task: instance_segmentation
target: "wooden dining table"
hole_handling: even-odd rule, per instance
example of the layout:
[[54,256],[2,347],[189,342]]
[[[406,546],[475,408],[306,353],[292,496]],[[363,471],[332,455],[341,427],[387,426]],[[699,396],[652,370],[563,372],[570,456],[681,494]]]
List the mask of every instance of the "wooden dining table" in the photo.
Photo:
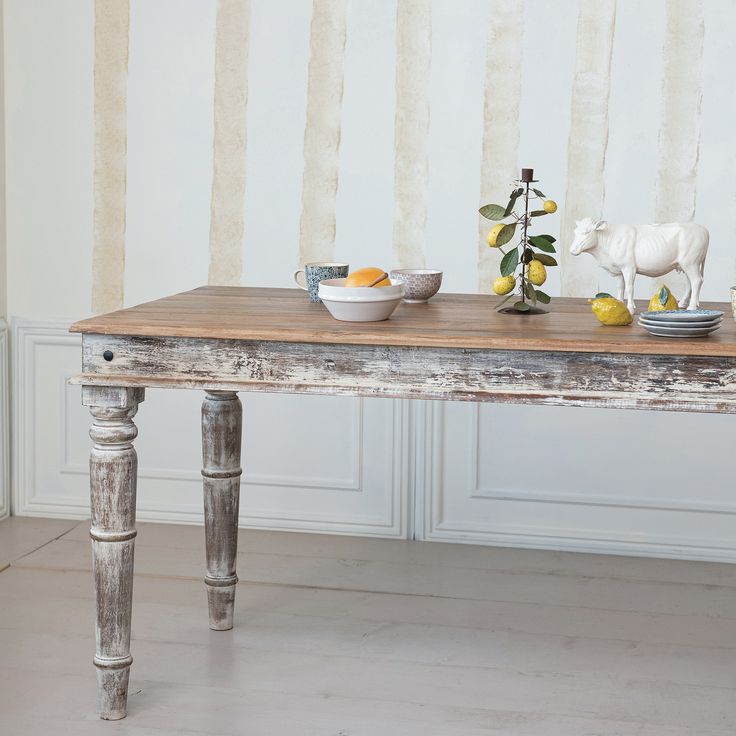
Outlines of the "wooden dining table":
[[586,299],[553,299],[545,315],[512,315],[496,312],[494,298],[482,295],[440,294],[425,304],[400,304],[389,321],[364,323],[335,321],[321,304],[310,303],[302,291],[294,289],[207,286],[75,323],[70,331],[82,334],[82,372],[74,378],[92,415],[90,469],[92,554],[96,601],[96,664],[100,717],[112,720],[125,717],[131,662],[130,648],[137,471],[134,416],[148,386],[204,391],[201,417],[206,555],[205,581],[211,630],[232,629],[236,584],[236,552],[241,465],[242,408],[237,392],[252,391],[581,406],[726,413],[736,412],[736,325],[726,304],[704,305],[728,312],[719,330],[706,338],[671,339],[651,336],[641,326],[605,327],[594,318]]

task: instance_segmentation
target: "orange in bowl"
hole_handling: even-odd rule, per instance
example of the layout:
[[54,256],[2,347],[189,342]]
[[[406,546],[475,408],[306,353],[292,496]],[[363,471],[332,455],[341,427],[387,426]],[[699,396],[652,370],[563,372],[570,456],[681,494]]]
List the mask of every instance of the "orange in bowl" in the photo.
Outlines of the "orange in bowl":
[[[384,273],[383,269],[375,267],[366,267],[357,270],[349,274],[345,280],[344,286],[349,288],[360,287],[366,287],[371,284]],[[387,277],[374,286],[379,287],[391,286],[391,280]]]

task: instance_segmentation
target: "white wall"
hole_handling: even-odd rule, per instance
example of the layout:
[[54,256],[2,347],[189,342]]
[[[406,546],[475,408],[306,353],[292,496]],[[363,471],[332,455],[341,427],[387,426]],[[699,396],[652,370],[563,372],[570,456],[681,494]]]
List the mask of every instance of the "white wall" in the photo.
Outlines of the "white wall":
[[[8,353],[7,326],[4,319],[6,314],[6,292],[7,288],[5,206],[5,155],[4,146],[0,146],[0,520],[8,515],[10,510],[9,437],[10,430],[8,406],[9,402],[8,387],[9,366]],[[4,99],[3,85],[4,81],[4,65],[3,16],[2,7],[0,3],[0,100]],[[4,109],[0,107],[0,141],[5,140],[4,127]]]
[[[223,250],[233,260],[215,264],[226,277],[244,285],[287,286],[301,255],[318,250],[358,265],[394,265],[411,255],[418,239],[426,265],[444,269],[446,290],[477,291],[480,271],[478,205],[484,192],[507,188],[505,161],[535,168],[546,192],[562,204],[547,228],[565,244],[577,209],[615,221],[652,221],[670,207],[669,217],[701,220],[713,233],[703,295],[724,301],[734,280],[736,201],[727,191],[736,156],[731,134],[736,125],[728,51],[736,18],[735,0],[525,2],[521,14],[509,0],[403,0],[368,3],[352,0],[253,0],[248,4],[191,0],[131,0],[126,99],[126,191],[116,204],[125,210],[123,302],[128,305],[203,284]],[[729,417],[504,406],[433,405],[311,397],[244,397],[246,426],[243,524],[395,536],[720,559],[736,559],[736,528],[729,493],[734,467],[727,445]],[[95,3],[91,0],[5,0],[8,314],[13,322],[15,512],[84,516],[86,508],[87,417],[64,380],[79,364],[77,338],[65,334],[67,323],[90,314],[92,290],[109,287],[93,269],[95,207],[101,205],[100,180],[95,185]],[[200,520],[198,396],[151,391],[140,412],[141,519]],[[588,296],[591,289],[612,287],[586,256],[564,265],[569,278],[551,277],[550,293]],[[244,193],[212,195],[213,150],[234,151],[232,181],[244,177]],[[245,96],[244,137],[231,119],[239,110],[217,107],[215,89]],[[219,73],[222,49],[237,41],[240,33],[249,47],[239,69]],[[211,225],[213,212],[243,226],[236,253]],[[413,165],[414,186],[394,188],[396,161]],[[344,31],[345,45],[331,43],[328,57],[310,65],[310,54]],[[515,473],[523,446],[542,448],[524,472]],[[397,229],[396,213],[407,207],[428,215]],[[314,415],[335,417],[334,427],[321,436],[311,430]],[[336,177],[337,186],[304,192],[303,183]],[[407,60],[430,60],[428,80],[410,64]],[[218,21],[218,8],[241,20],[231,28]],[[400,100],[395,95],[396,65],[402,70]],[[648,295],[654,286],[640,279],[639,296]],[[585,116],[592,108],[600,118],[591,129]],[[97,22],[104,21],[105,2],[97,3]],[[610,47],[610,65],[595,53]],[[699,458],[711,458],[704,473]]]
[[8,368],[9,364],[7,324],[0,318],[0,519],[4,518],[10,514],[10,415],[8,385]]

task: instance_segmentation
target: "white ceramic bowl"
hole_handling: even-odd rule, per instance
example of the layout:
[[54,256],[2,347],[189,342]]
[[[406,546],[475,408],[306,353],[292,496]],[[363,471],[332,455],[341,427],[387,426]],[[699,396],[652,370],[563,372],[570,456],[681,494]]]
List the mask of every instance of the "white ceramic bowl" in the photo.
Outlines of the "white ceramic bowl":
[[319,296],[327,309],[335,319],[343,321],[381,321],[389,318],[404,295],[404,287],[402,283],[391,280],[391,286],[381,287],[347,287],[343,286],[345,279],[332,279],[319,282]]
[[390,272],[391,278],[404,283],[405,287],[404,301],[410,303],[423,303],[427,301],[437,293],[441,285],[443,273],[442,271],[426,269],[395,269]]

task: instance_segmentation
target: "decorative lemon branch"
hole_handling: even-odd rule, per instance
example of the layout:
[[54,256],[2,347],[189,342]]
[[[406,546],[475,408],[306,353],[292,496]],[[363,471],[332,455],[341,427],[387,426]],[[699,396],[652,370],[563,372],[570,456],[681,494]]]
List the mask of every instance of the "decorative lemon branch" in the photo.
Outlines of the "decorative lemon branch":
[[[520,298],[513,305],[513,310],[520,313],[529,313],[538,302],[545,304],[550,302],[550,296],[538,288],[546,281],[546,267],[557,266],[557,261],[551,254],[556,252],[554,246],[555,238],[548,234],[529,236],[529,229],[533,223],[533,219],[556,212],[557,204],[538,189],[530,186],[534,182],[532,169],[522,169],[521,179],[517,180],[510,194],[508,203],[505,207],[497,204],[484,205],[479,211],[482,216],[498,223],[491,228],[487,237],[488,247],[499,248],[503,254],[500,264],[500,276],[493,281],[492,288],[495,293],[505,297],[496,308],[500,309],[513,296],[517,285],[516,272],[519,268],[517,293]],[[507,252],[501,248],[511,241],[517,233],[520,229],[520,241]],[[520,197],[524,206],[523,214],[517,214],[514,210]],[[542,200],[542,209],[530,209],[530,201]]]

